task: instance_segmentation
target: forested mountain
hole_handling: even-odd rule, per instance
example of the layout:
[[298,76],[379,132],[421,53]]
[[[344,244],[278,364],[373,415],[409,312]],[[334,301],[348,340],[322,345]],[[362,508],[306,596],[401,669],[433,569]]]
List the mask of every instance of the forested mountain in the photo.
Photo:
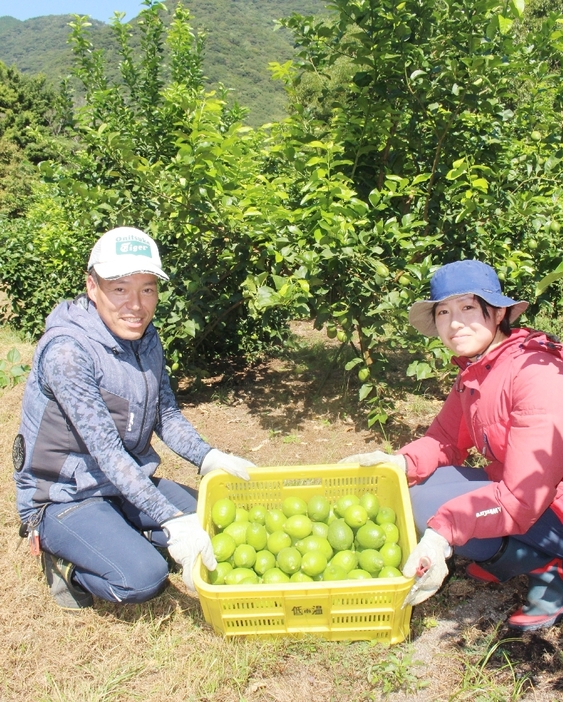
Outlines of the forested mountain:
[[[290,36],[286,31],[275,31],[275,20],[295,12],[302,14],[317,14],[324,11],[324,0],[186,0],[183,5],[191,11],[194,29],[205,32],[207,36],[204,69],[209,85],[213,86],[220,82],[234,91],[234,96],[241,105],[250,108],[248,122],[254,125],[281,118],[284,114],[285,96],[280,85],[271,81],[268,66],[269,61],[284,62],[291,57],[293,49]],[[69,73],[72,56],[66,42],[69,30],[70,15],[51,15],[22,21],[6,16],[0,18],[0,60],[9,66],[14,65],[25,74],[43,73],[53,83]],[[104,48],[108,55],[108,63],[117,69],[116,43],[109,25],[92,19],[92,35],[95,46]],[[170,10],[177,4],[173,0],[165,4]],[[134,28],[138,22],[134,18],[131,22]]]

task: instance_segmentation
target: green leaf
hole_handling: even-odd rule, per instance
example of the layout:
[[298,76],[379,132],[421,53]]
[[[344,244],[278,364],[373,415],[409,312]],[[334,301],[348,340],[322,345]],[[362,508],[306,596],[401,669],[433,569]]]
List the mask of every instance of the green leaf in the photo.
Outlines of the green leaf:
[[17,363],[21,358],[19,351],[15,348],[13,348],[8,351],[7,356],[7,360],[11,363]]
[[512,26],[513,22],[511,18],[506,17],[502,15],[498,15],[498,23],[500,34],[504,36],[508,34]]
[[562,278],[563,278],[563,270],[557,270],[545,276],[536,286],[535,292],[537,296],[541,295],[552,283]]
[[356,357],[351,360],[345,365],[345,370],[348,371],[352,370],[357,365],[362,363],[362,359],[360,357]]
[[373,385],[370,383],[366,383],[368,384],[364,384],[360,387],[359,394],[359,400],[362,401],[367,398],[373,389]]
[[[463,158],[461,160],[454,163],[454,168],[449,171],[446,175],[447,180],[454,180],[458,178],[465,173],[468,169],[468,165]],[[456,167],[456,163],[459,164]]]
[[526,3],[525,0],[510,0],[510,6],[512,11],[515,16],[519,19],[523,17],[525,11],[525,7]]
[[381,198],[381,193],[379,190],[375,189],[370,192],[368,197],[371,204],[375,207],[379,202]]

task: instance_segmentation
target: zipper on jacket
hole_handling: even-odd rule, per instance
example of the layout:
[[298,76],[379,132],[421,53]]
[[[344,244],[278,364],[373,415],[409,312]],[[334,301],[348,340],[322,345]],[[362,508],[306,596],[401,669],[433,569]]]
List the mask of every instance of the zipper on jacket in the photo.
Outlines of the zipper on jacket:
[[498,460],[494,454],[490,446],[487,435],[485,432],[483,435],[483,440],[484,442],[482,450],[482,454],[483,456],[487,456],[487,452],[494,461]]
[[145,386],[145,400],[143,404],[143,414],[142,418],[140,431],[138,440],[135,446],[131,450],[133,451],[138,448],[141,439],[143,435],[145,422],[146,418],[147,408],[147,401],[149,389],[148,384],[142,364],[137,349],[133,349],[133,351],[143,378]]

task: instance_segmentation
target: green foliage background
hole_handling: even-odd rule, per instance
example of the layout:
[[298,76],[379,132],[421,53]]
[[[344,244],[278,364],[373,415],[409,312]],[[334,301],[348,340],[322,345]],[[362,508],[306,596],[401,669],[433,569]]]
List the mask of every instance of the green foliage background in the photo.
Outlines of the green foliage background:
[[[267,63],[272,60],[287,61],[293,56],[292,34],[284,30],[275,31],[275,21],[294,12],[317,14],[324,10],[324,0],[192,0],[185,5],[190,11],[194,30],[207,35],[204,62],[205,84],[210,88],[222,83],[232,91],[232,98],[248,108],[247,123],[254,126],[281,119],[286,116],[286,97],[282,86],[271,81]],[[60,79],[70,74],[72,63],[72,50],[67,44],[71,15],[50,15],[21,21],[8,16],[0,17],[0,61],[30,75],[43,74],[55,87]],[[108,24],[90,19],[92,25],[90,32],[96,48],[105,50],[107,74],[114,79],[119,79],[118,60],[118,45]],[[140,34],[137,17],[129,23],[133,30],[131,45],[134,52],[140,49]],[[169,11],[163,14],[163,23],[168,26],[177,1],[165,3]]]
[[282,23],[294,36],[297,54],[293,61],[271,63],[272,74],[286,89],[289,117],[256,130],[244,125],[244,111],[223,92],[208,93],[204,73],[204,37],[192,29],[189,11],[179,4],[167,24],[161,4],[148,0],[135,30],[116,19],[111,27],[119,58],[119,77],[111,73],[87,22],[79,18],[72,23],[73,75],[81,84],[84,106],[69,115],[69,95],[59,96],[65,144],[52,133],[58,157],[44,160],[22,217],[10,215],[0,221],[0,262],[3,287],[11,302],[13,322],[33,337],[40,333],[44,317],[59,298],[73,295],[82,284],[84,262],[96,237],[111,227],[129,223],[149,231],[158,240],[172,283],[163,290],[157,322],[173,369],[181,371],[230,354],[250,356],[284,340],[288,318],[305,315],[356,352],[345,368],[358,374],[370,424],[386,422],[393,403],[390,359],[396,351],[413,354],[407,373],[418,383],[448,368],[448,356],[437,340],[421,338],[408,324],[407,311],[412,301],[426,296],[429,277],[439,264],[468,257],[485,260],[497,269],[508,295],[532,302],[526,322],[555,318],[561,313],[562,130],[561,53],[563,49],[563,18],[538,3],[526,15],[523,0],[449,0],[439,4],[426,0],[332,0],[329,18],[295,15]]

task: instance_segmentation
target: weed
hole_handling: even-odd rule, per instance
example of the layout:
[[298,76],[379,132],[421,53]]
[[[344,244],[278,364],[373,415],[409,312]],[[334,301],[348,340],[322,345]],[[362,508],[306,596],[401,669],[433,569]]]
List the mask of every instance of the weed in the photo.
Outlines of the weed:
[[0,388],[11,387],[19,383],[24,382],[30,369],[29,365],[21,363],[21,356],[19,352],[16,348],[11,348],[7,354],[6,359],[0,359]]
[[227,405],[229,406],[233,404],[233,393],[231,389],[224,387],[220,386],[213,391],[212,397],[212,401],[220,405]]
[[427,682],[419,679],[412,671],[411,667],[415,665],[422,665],[421,661],[413,661],[411,652],[408,649],[404,651],[390,652],[382,661],[372,664],[368,670],[368,682],[377,687],[377,693],[374,692],[373,700],[380,698],[375,696],[382,692],[386,695],[392,692],[402,691],[406,693],[413,693],[427,686]]
[[[515,701],[524,696],[533,686],[531,679],[529,674],[520,675],[516,670],[507,652],[502,648],[505,644],[520,640],[516,638],[501,639],[492,644],[488,643],[485,652],[473,664],[471,655],[466,655],[461,658],[463,669],[463,676],[459,687],[450,698],[450,700],[475,700],[479,702],[503,702],[507,700]],[[503,663],[493,662],[494,657],[499,657]]]
[[283,444],[296,444],[300,443],[300,439],[299,436],[293,434],[289,434],[285,436],[284,436],[282,440]]

